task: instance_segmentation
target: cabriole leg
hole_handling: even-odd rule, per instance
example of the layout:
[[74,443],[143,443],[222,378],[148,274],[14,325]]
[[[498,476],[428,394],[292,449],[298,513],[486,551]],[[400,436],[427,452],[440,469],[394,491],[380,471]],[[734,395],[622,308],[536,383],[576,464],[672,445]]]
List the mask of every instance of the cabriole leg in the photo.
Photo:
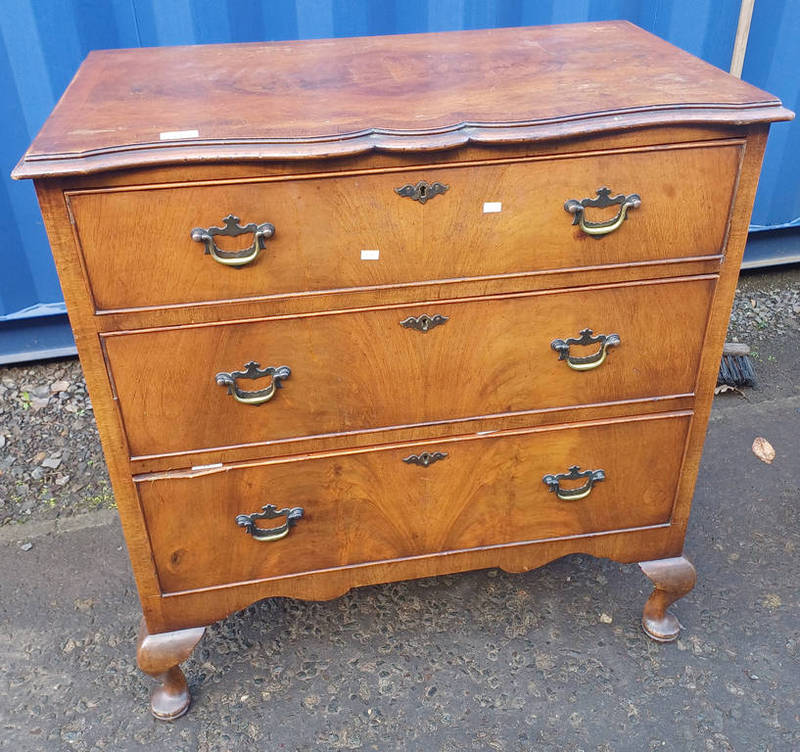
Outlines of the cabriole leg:
[[143,619],[140,629],[137,648],[137,662],[142,671],[158,680],[159,684],[153,690],[151,696],[151,712],[158,720],[173,720],[183,715],[188,710],[191,700],[185,677],[179,664],[187,659],[205,631],[205,627],[201,627],[150,635]]
[[661,642],[674,641],[678,636],[681,627],[676,617],[667,610],[670,605],[689,592],[694,587],[696,580],[696,570],[688,559],[680,557],[642,562],[638,564],[646,576],[653,582],[654,590],[644,606],[642,624],[645,633],[654,640]]

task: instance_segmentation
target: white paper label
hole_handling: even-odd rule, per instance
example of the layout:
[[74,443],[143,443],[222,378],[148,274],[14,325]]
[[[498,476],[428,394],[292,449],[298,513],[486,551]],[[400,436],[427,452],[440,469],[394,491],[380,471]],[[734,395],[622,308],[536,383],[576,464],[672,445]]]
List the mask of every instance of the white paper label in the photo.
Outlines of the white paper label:
[[483,205],[483,213],[498,213],[502,211],[502,202],[485,202]]
[[379,250],[361,250],[361,260],[379,260],[379,256],[380,252]]
[[159,134],[160,140],[176,140],[190,138],[195,138],[199,137],[199,130],[184,130],[182,131],[178,131],[162,132]]

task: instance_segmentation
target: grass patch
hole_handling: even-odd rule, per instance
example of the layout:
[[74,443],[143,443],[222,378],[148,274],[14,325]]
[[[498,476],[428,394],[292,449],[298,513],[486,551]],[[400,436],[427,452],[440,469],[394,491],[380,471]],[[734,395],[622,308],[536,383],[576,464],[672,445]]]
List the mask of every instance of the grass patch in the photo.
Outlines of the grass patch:
[[98,493],[83,498],[84,503],[90,510],[109,509],[115,509],[117,506],[112,491],[109,486],[103,484],[100,488]]

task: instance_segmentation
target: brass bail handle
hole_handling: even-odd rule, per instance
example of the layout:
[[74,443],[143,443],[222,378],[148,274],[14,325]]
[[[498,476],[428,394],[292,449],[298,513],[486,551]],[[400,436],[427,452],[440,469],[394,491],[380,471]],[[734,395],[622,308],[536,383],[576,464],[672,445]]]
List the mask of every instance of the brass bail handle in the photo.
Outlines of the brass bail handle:
[[[607,334],[593,335],[593,331],[589,328],[581,330],[579,338],[555,339],[551,342],[551,348],[559,354],[559,360],[564,360],[571,369],[581,371],[591,370],[600,366],[605,361],[609,348],[621,345],[621,340],[618,334]],[[599,344],[599,349],[593,354],[586,356],[575,356],[570,354],[570,348],[574,345],[585,346]]]
[[[277,509],[276,505],[268,504],[262,507],[262,512],[249,514],[238,514],[235,519],[236,524],[241,527],[257,541],[276,541],[288,535],[289,531],[304,514],[304,509],[300,507]],[[287,517],[284,524],[273,528],[261,528],[256,525],[256,520],[279,518],[283,516]]]
[[[288,378],[291,374],[291,369],[287,366],[260,368],[259,362],[251,361],[244,365],[244,371],[222,372],[216,374],[215,380],[218,385],[226,387],[229,395],[233,396],[237,402],[250,405],[258,405],[266,403],[275,396],[277,389],[282,388],[282,381]],[[236,382],[240,379],[257,379],[270,375],[271,381],[265,389],[249,391],[242,390]]]
[[[617,230],[626,219],[628,210],[638,208],[641,204],[641,197],[637,194],[611,196],[611,190],[605,186],[596,191],[597,198],[585,198],[580,200],[572,199],[567,200],[564,205],[564,210],[573,215],[573,225],[578,225],[585,234],[595,237],[601,237]],[[619,209],[615,217],[605,221],[593,222],[586,220],[585,209],[589,207],[598,208],[605,208],[619,204]]]
[[[211,255],[214,260],[225,266],[240,267],[250,263],[256,259],[260,251],[264,249],[266,240],[272,237],[275,232],[275,226],[269,223],[256,224],[251,222],[243,226],[239,224],[239,217],[230,214],[222,219],[224,227],[194,228],[191,232],[191,239],[204,245],[206,254]],[[247,249],[236,251],[224,251],[217,246],[214,237],[219,236],[236,237],[248,233],[253,233],[253,242]]]
[[[550,492],[554,492],[558,498],[564,501],[576,501],[585,498],[590,494],[595,483],[605,480],[605,471],[601,469],[581,471],[578,465],[569,467],[569,472],[554,475],[549,473],[542,478],[543,482],[548,488]],[[566,489],[560,487],[560,481],[565,480],[578,480],[586,478],[586,483],[578,488]]]

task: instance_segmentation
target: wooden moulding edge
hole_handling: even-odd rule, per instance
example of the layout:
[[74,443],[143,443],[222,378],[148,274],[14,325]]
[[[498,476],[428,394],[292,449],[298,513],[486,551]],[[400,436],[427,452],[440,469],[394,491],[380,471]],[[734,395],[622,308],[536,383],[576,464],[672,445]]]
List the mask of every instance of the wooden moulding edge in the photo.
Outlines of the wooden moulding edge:
[[[576,429],[613,424],[680,418],[691,418],[694,414],[693,409],[678,409],[665,412],[659,412],[612,417],[592,418],[571,422],[501,429],[432,438],[385,442],[354,447],[341,448],[222,463],[190,469],[143,473],[132,476],[135,483],[150,482],[165,479],[190,479],[233,470],[317,459],[362,454],[431,445],[443,445],[475,440],[521,436],[537,433]],[[689,395],[670,395],[667,399]],[[657,400],[660,398],[651,398],[643,401]]]
[[129,144],[79,152],[26,155],[12,171],[12,179],[21,179],[85,175],[119,169],[174,164],[186,165],[239,160],[296,160],[348,156],[378,152],[438,151],[471,145],[510,144],[564,139],[582,135],[616,132],[636,128],[693,124],[745,125],[790,120],[794,115],[776,99],[739,105],[704,103],[595,112],[520,123],[457,123],[443,128],[424,131],[394,131],[372,128],[347,134],[291,139],[218,139]]

